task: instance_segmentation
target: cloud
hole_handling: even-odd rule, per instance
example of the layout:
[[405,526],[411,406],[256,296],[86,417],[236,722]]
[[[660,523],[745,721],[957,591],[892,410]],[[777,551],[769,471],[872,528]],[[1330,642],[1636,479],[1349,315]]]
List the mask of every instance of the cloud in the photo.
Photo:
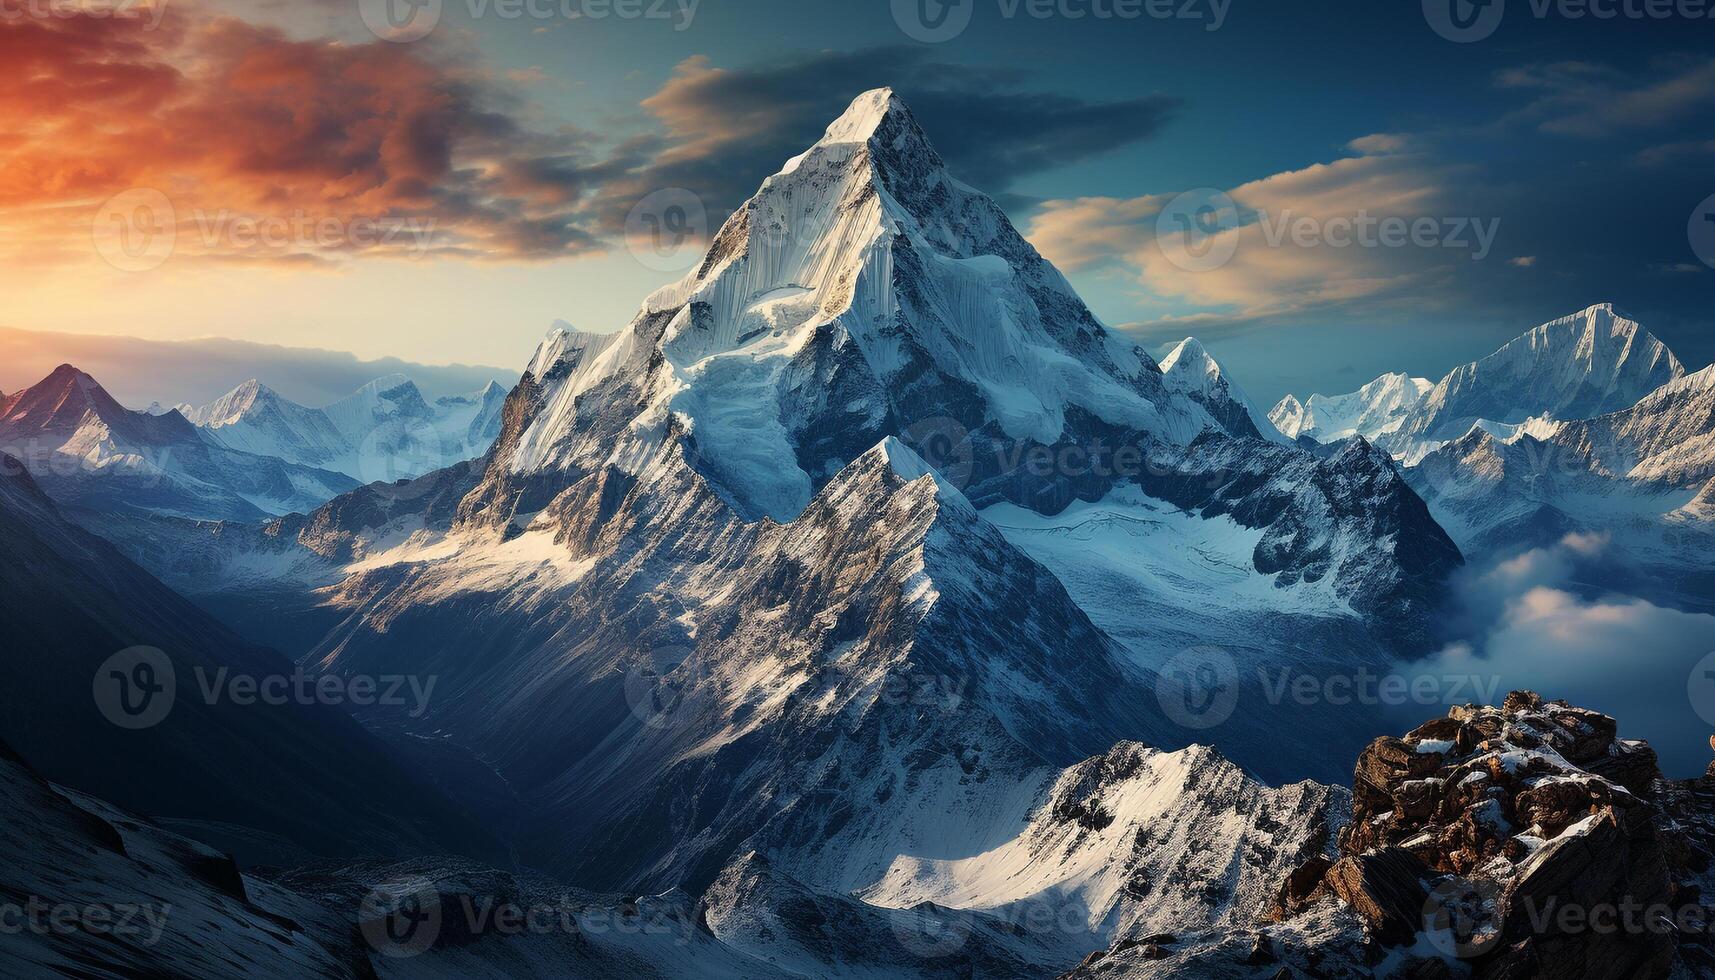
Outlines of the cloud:
[[1605,535],[1572,535],[1552,547],[1533,550],[1469,574],[1460,582],[1461,616],[1454,629],[1459,638],[1428,660],[1398,665],[1407,674],[1483,676],[1501,692],[1523,688],[1601,710],[1619,718],[1624,736],[1647,738],[1662,758],[1664,770],[1683,776],[1700,774],[1708,763],[1707,735],[1715,728],[1715,678],[1705,685],[1694,670],[1715,648],[1715,617],[1658,606],[1637,597],[1613,594],[1584,594],[1578,583],[1588,579],[1590,568],[1612,560]]
[[1508,264],[1520,268],[1530,268],[1536,266],[1538,259],[1536,256],[1519,256],[1508,260]]
[[[1391,153],[1354,156],[1262,178],[1217,194],[1214,189],[1128,198],[1096,197],[1047,201],[1032,221],[1028,237],[1048,258],[1072,271],[1114,266],[1131,274],[1157,299],[1188,307],[1227,326],[1359,301],[1379,301],[1424,288],[1442,278],[1450,265],[1483,255],[1484,238],[1495,226],[1493,218],[1478,218],[1486,227],[1463,223],[1448,191],[1455,170],[1423,153]],[[1389,245],[1378,233],[1382,219],[1429,220],[1437,224],[1440,244],[1426,247],[1411,241]],[[1207,199],[1220,205],[1210,216],[1212,235],[1180,230],[1171,220],[1186,204]],[[1192,238],[1215,254],[1232,254],[1224,263],[1190,265],[1181,260]],[[1367,239],[1359,229],[1367,221],[1373,230]],[[1300,224],[1309,229],[1308,237],[1299,237]]]
[[1346,147],[1357,154],[1374,155],[1402,152],[1410,145],[1410,138],[1404,134],[1372,134],[1349,142]]
[[[492,380],[510,386],[518,380],[518,371],[467,365],[425,365],[392,358],[364,361],[348,353],[219,339],[166,342],[127,337],[26,331],[0,327],[0,391],[11,393],[39,382],[61,363],[71,363],[95,377],[124,405],[141,408],[152,402],[201,404],[214,400],[246,380],[257,378],[294,401],[319,406],[341,398],[377,377],[400,372],[412,378],[429,398],[477,391]],[[520,351],[520,364],[528,352]]]
[[1622,132],[1664,126],[1715,105],[1715,60],[1689,63],[1679,62],[1653,68],[1653,77],[1643,78],[1609,67],[1583,62],[1566,62],[1520,67],[1501,72],[1496,81],[1503,88],[1527,91],[1536,98],[1513,117],[1533,121],[1543,133],[1594,139],[1612,136]]
[[[93,260],[89,237],[105,200],[138,187],[163,192],[177,237],[173,258],[313,265],[358,257],[439,255],[477,260],[529,261],[604,252],[638,199],[667,188],[688,188],[718,218],[739,205],[763,178],[805,147],[863,89],[893,84],[912,105],[957,174],[989,191],[1004,191],[1013,181],[1155,136],[1179,105],[1165,96],[1098,102],[1023,88],[1021,71],[939,63],[915,46],[824,53],[760,66],[719,68],[702,57],[687,59],[642,106],[655,127],[618,140],[573,127],[546,124],[521,92],[547,79],[540,67],[493,73],[456,35],[405,45],[308,35],[317,17],[265,24],[217,13],[211,6],[187,2],[158,7],[161,23],[79,15],[0,20],[0,62],[29,82],[0,97],[0,259],[18,268]],[[374,226],[396,231],[377,242]]]
[[665,131],[661,137],[640,144],[655,151],[647,163],[624,177],[624,188],[610,188],[609,230],[618,230],[633,201],[664,188],[687,188],[702,198],[709,211],[724,215],[744,201],[763,178],[820,137],[824,129],[860,91],[890,85],[910,106],[955,175],[985,191],[998,195],[1022,178],[1156,136],[1178,109],[1178,100],[1162,96],[1098,102],[1019,87],[1028,76],[1015,70],[972,67],[933,61],[921,47],[892,46],[849,52],[823,52],[807,57],[745,68],[719,68],[703,56],[680,62],[670,80],[642,103]]
[[[587,138],[571,129],[546,134],[523,124],[515,98],[462,55],[444,47],[304,40],[194,5],[174,5],[154,31],[136,20],[86,16],[9,19],[0,24],[0,61],[29,82],[0,97],[0,206],[29,228],[18,261],[60,254],[79,239],[84,253],[98,202],[136,187],[161,190],[174,207],[179,256],[242,260],[328,260],[356,254],[442,253],[478,258],[533,259],[599,249],[580,206],[592,183]],[[428,232],[410,242],[368,242],[355,227],[405,223]],[[253,231],[259,224],[279,232],[259,242]]]

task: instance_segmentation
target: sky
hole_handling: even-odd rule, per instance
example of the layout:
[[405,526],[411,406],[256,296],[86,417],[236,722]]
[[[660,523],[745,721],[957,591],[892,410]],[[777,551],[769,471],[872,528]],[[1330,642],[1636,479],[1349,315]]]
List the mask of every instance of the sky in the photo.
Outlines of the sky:
[[[600,333],[623,328],[647,292],[687,271],[699,240],[864,89],[890,84],[908,103],[956,175],[992,195],[1105,321],[1153,348],[1196,334],[1257,401],[1351,390],[1385,370],[1436,377],[1538,324],[1603,301],[1618,304],[1698,369],[1715,355],[1715,4],[1697,0],[1537,0],[1285,3],[1269,0],[526,0],[2,0],[0,60],[28,82],[0,95],[0,327],[36,332],[31,358],[0,363],[0,391],[32,383],[36,363],[84,351],[67,333],[167,342],[209,338],[432,365],[478,365],[513,374],[553,320]],[[144,359],[109,358],[135,397],[190,400]],[[259,352],[254,371],[234,361],[231,384],[284,367]],[[654,246],[659,228],[688,244],[665,255]],[[317,391],[345,380],[292,377]]]

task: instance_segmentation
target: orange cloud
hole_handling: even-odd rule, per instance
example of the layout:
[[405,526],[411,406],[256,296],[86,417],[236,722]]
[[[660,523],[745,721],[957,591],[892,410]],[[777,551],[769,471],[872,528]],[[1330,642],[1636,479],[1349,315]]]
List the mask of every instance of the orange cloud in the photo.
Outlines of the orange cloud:
[[0,98],[0,247],[11,261],[37,264],[88,253],[102,201],[135,188],[158,190],[172,206],[159,230],[175,232],[174,257],[282,261],[329,260],[352,254],[453,254],[476,258],[523,259],[562,256],[602,247],[584,229],[580,204],[590,188],[576,134],[537,134],[513,119],[490,78],[429,45],[354,44],[290,38],[278,30],[176,4],[153,19],[68,15],[0,20],[0,60],[21,81]]

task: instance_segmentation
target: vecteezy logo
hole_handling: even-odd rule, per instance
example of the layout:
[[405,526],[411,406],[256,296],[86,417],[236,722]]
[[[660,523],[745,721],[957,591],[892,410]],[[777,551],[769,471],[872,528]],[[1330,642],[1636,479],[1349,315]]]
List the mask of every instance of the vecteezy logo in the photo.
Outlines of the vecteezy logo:
[[913,957],[925,960],[941,959],[959,953],[968,945],[972,932],[971,924],[956,913],[945,910],[932,911],[927,908],[898,910],[891,913],[893,934],[903,949]]
[[[394,484],[426,475],[451,464],[459,455],[443,445],[441,433],[426,419],[401,419],[398,424],[381,425],[367,434],[360,443],[356,474],[365,485],[377,483]],[[392,499],[404,499],[407,495],[395,489]],[[389,402],[392,392],[380,392],[382,399]],[[428,492],[426,488],[411,488],[415,493]]]
[[120,728],[135,730],[150,728],[165,720],[176,700],[175,670],[171,659],[160,649],[139,646],[126,649],[108,658],[97,668],[92,684],[92,693],[98,709],[107,720]]
[[1715,652],[1711,652],[1700,661],[1692,671],[1687,682],[1687,696],[1694,710],[1702,720],[1715,727]]
[[973,474],[975,453],[969,431],[954,418],[936,417],[913,424],[902,433],[903,441],[910,447],[949,484],[962,491],[968,486]]
[[1711,195],[1698,205],[1694,211],[1688,225],[1688,236],[1693,251],[1704,264],[1715,269],[1715,195]]
[[924,43],[942,43],[957,37],[965,31],[973,17],[975,0],[892,0],[892,12],[897,25],[909,38]]
[[687,269],[699,259],[701,243],[707,238],[708,216],[701,198],[692,191],[682,188],[669,188],[646,195],[634,205],[627,216],[625,237],[628,249],[639,262],[655,271],[669,272]]
[[1164,257],[1173,265],[1187,272],[1211,271],[1226,265],[1235,255],[1238,247],[1237,204],[1228,194],[1212,188],[1199,188],[1179,194],[1168,203],[1157,216],[1155,240]]
[[360,931],[372,948],[388,958],[407,958],[421,954],[433,946],[441,930],[443,913],[440,895],[433,883],[424,878],[412,878],[401,882],[377,886],[362,901],[359,911]]
[[1470,43],[1487,39],[1497,31],[1505,15],[1505,0],[1423,0],[1424,15],[1431,28],[1444,39],[1457,43]]
[[1166,715],[1180,726],[1195,730],[1205,730],[1222,724],[1232,716],[1239,696],[1237,667],[1231,655],[1219,648],[1197,647],[1182,652],[1163,665],[1158,677],[1156,688],[1158,702]]
[[97,253],[113,267],[126,272],[147,272],[159,267],[171,256],[177,241],[177,221],[173,203],[163,192],[149,188],[135,188],[116,195],[103,203],[96,213],[92,227],[92,238]]
[[432,32],[439,23],[443,10],[443,0],[358,0],[360,17],[371,33],[381,40],[398,43],[408,43],[422,39]]
[[687,719],[691,698],[704,676],[706,660],[695,659],[694,647],[676,644],[666,644],[654,648],[628,670],[624,679],[625,695],[632,714],[647,727],[657,729],[673,729]]
[[1457,959],[1470,959],[1482,956],[1495,948],[1501,937],[1497,907],[1501,886],[1491,881],[1449,877],[1432,890],[1423,907],[1423,932],[1433,946],[1444,954]]

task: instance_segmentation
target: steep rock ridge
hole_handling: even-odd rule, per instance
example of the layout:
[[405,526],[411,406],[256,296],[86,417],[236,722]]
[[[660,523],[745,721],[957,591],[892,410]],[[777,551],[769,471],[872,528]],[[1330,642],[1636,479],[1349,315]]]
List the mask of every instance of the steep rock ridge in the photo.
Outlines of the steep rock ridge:
[[1292,437],[1285,437],[1256,406],[1226,371],[1195,338],[1188,337],[1175,346],[1159,363],[1168,389],[1180,392],[1204,407],[1228,433],[1255,434],[1270,441],[1290,442]]
[[1261,916],[1282,878],[1312,857],[1334,854],[1335,841],[1348,816],[1349,800],[1343,790],[1307,782],[1276,789],[1258,784],[1214,750],[1200,745],[1171,753],[1123,742],[1104,754],[1063,771],[1045,788],[1021,832],[994,848],[961,860],[928,860],[901,855],[881,878],[859,894],[866,902],[898,908],[916,908],[920,903],[985,912],[1010,921],[1054,921],[1078,944],[1073,958],[1081,958],[1090,947],[1187,930],[1249,926]]
[[[721,229],[698,271],[653,295],[628,328],[604,339],[558,329],[532,359],[521,401],[477,492],[461,509],[461,521],[490,529],[521,528],[565,489],[608,465],[646,481],[665,447],[684,445],[687,460],[742,517],[790,520],[848,462],[888,435],[899,438],[935,464],[979,509],[1007,503],[1047,516],[1134,483],[1154,493],[1146,460],[1167,459],[1217,480],[1233,459],[1258,454],[1301,473],[1308,468],[1266,448],[1225,450],[1224,441],[1257,437],[1259,416],[1215,360],[1193,342],[1179,346],[1168,376],[1145,353],[1101,328],[1054,268],[1021,239],[990,200],[951,179],[909,112],[891,93],[883,90],[862,95],[813,148],[787,164]],[[1369,529],[1337,499],[1314,500],[1327,489],[1313,482],[1264,502],[1219,511],[1277,541],[1313,525],[1318,539],[1338,538],[1353,549]],[[1377,576],[1342,581],[1340,589],[1359,598],[1314,610],[1328,618],[1376,609],[1419,614],[1390,595],[1399,574],[1385,569]],[[1323,563],[1313,546],[1277,548],[1259,573],[1285,589],[1347,569]],[[1432,527],[1404,521],[1397,547],[1422,557],[1418,580],[1427,591],[1455,565]],[[1329,482],[1376,479],[1389,511],[1410,507],[1413,494],[1395,475],[1361,468]],[[1421,624],[1386,624],[1385,635],[1408,636]],[[1245,481],[1222,481],[1231,496],[1246,493]],[[1331,514],[1347,524],[1317,525]]]
[[[502,771],[540,813],[523,832],[527,854],[579,878],[635,886],[706,883],[752,835],[821,840],[843,825],[894,834],[898,803],[916,793],[937,794],[947,809],[984,813],[983,799],[1044,766],[1069,764],[1151,724],[1112,648],[1047,572],[1011,547],[958,493],[901,443],[889,439],[847,466],[791,525],[740,522],[694,470],[677,463],[647,486],[612,468],[591,475],[499,549],[561,548],[573,567],[526,582],[507,581],[498,604],[468,582],[472,567],[460,561],[376,567],[342,586],[352,617],[320,653],[324,670],[378,670],[408,662],[436,671],[447,694],[429,723],[460,734]],[[876,852],[823,858],[822,877],[865,884],[899,851],[884,839]],[[430,659],[412,640],[437,636]]]
[[358,485],[342,474],[233,450],[211,443],[176,410],[159,416],[124,409],[92,377],[64,364],[36,386],[10,396],[0,406],[0,449],[22,461],[56,500],[83,511],[161,514],[195,519],[252,520],[309,508]]
[[1291,440],[1306,437],[1325,444],[1358,435],[1373,441],[1397,429],[1409,414],[1435,386],[1434,382],[1400,373],[1383,375],[1349,394],[1330,396],[1312,394],[1302,403],[1293,395],[1285,396],[1268,414],[1274,428]]
[[1355,769],[1351,820],[1339,834],[1338,853],[1314,856],[1282,880],[1264,923],[1123,940],[1090,957],[1065,980],[1151,980],[1188,975],[1257,980],[1301,975],[1336,978],[1471,976],[1479,980],[1524,977],[1588,980],[1702,977],[1715,970],[1715,953],[1709,940],[1711,867],[1715,867],[1715,774],[1687,782],[1663,779],[1648,744],[1619,738],[1615,719],[1528,692],[1513,692],[1500,707],[1463,705],[1401,737],[1379,737],[1360,755]]
[[[992,201],[952,179],[908,111],[888,90],[861,95],[818,143],[775,175],[722,227],[698,271],[653,295],[619,341],[552,391],[509,463],[518,475],[617,460],[633,471],[646,466],[671,424],[686,434],[694,462],[744,516],[790,520],[845,463],[889,434],[921,448],[931,433],[912,431],[923,424],[963,434],[977,447],[966,489],[979,504],[995,494],[1042,507],[1041,488],[1002,481],[990,444],[1076,445],[1101,431],[1186,441],[1216,423],[1201,406],[1167,391],[1152,359],[1102,329],[1059,274],[1018,235]],[[605,439],[591,440],[574,403],[611,413],[616,398],[587,396],[621,386],[636,400]]]
[[[1665,977],[1691,963],[1700,972],[1712,964],[1706,935],[1664,923],[1710,922],[1715,910],[1703,907],[1715,838],[1715,819],[1695,809],[1712,794],[1708,779],[1676,784],[1663,778],[1647,743],[1618,739],[1615,719],[1526,692],[1513,692],[1500,707],[1462,706],[1400,738],[1380,737],[1359,757],[1355,773],[1352,822],[1341,836],[1341,859],[1312,861],[1283,886],[1275,915],[1284,919],[1331,896],[1360,915],[1372,945],[1401,948],[1395,961],[1449,958],[1463,961],[1477,978],[1529,976],[1599,978]],[[1612,924],[1598,926],[1605,908]]]
[[1438,382],[1394,432],[1382,440],[1385,449],[1413,460],[1438,444],[1462,437],[1481,420],[1512,425],[1545,414],[1557,419],[1584,419],[1628,408],[1650,392],[1684,375],[1684,366],[1662,342],[1606,303],[1538,327],[1483,359],[1456,369]]
[[[103,540],[69,523],[15,460],[0,455],[0,539],[8,560],[0,564],[0,617],[13,641],[2,646],[8,683],[0,687],[0,737],[48,777],[144,812],[207,823],[245,825],[322,854],[394,853],[401,849],[493,852],[492,838],[339,709],[316,704],[243,704],[223,692],[221,676],[290,677],[294,665],[272,651],[250,645],[138,568]],[[172,691],[166,716],[152,727],[127,731],[104,715],[91,689],[100,691],[98,670],[116,653],[138,646],[156,647],[173,669],[157,668],[153,680]],[[202,694],[205,684],[219,692],[212,701]]]

